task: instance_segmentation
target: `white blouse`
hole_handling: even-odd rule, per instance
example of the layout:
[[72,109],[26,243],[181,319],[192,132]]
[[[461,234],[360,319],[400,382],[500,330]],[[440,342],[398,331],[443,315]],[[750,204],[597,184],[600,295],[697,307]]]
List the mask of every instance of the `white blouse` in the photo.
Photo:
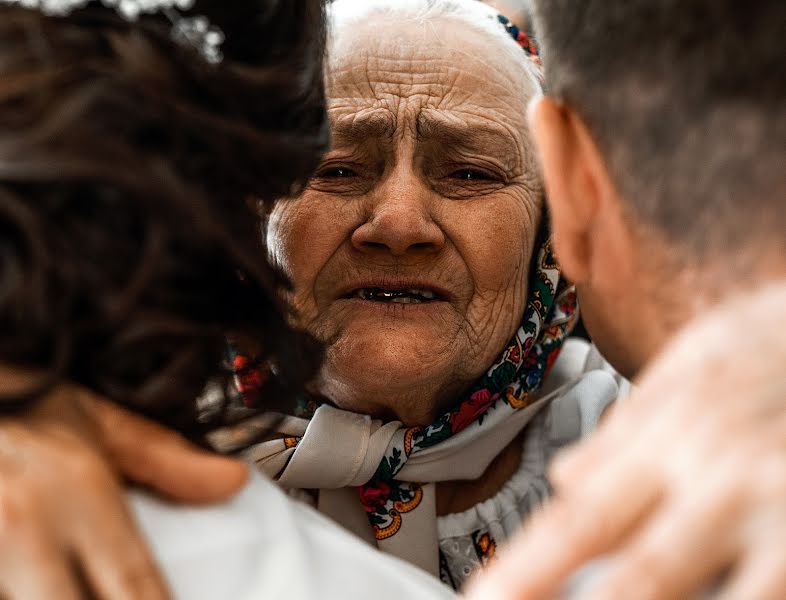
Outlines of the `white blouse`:
[[551,403],[527,425],[524,436],[522,459],[519,469],[496,495],[465,511],[439,517],[437,521],[440,555],[440,577],[445,584],[457,590],[463,586],[470,574],[490,561],[498,547],[519,530],[526,517],[550,495],[550,488],[546,475],[547,466],[559,450],[576,441],[595,428],[603,412],[612,402],[628,393],[631,385],[607,364],[594,347],[580,340],[571,339],[567,343],[555,368],[577,369],[575,373],[561,373],[555,379],[563,380],[575,374],[582,382]]

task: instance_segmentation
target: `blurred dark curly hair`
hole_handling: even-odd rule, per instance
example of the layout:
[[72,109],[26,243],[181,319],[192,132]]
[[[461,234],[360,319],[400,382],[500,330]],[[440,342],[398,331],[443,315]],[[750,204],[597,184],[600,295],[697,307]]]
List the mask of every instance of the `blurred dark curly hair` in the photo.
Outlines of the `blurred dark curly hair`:
[[290,328],[277,291],[285,282],[267,263],[253,199],[267,202],[298,191],[315,167],[328,142],[323,81],[324,9],[320,0],[198,1],[191,13],[205,15],[226,33],[223,64],[210,66],[192,49],[172,42],[168,20],[153,14],[131,24],[95,2],[63,19],[16,7],[0,8],[0,363],[36,368],[45,374],[34,388],[1,400],[5,412],[23,408],[59,381],[73,381],[179,429],[195,428],[195,399],[209,378],[222,374],[227,335],[239,333],[261,342],[264,357],[277,366],[264,394],[270,401],[288,399],[313,375],[322,354],[314,340]]

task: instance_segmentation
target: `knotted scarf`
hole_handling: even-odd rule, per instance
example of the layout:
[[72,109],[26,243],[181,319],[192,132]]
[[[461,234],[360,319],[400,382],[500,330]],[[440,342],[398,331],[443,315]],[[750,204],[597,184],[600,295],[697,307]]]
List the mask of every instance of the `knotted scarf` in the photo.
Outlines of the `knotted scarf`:
[[[435,482],[479,478],[494,458],[512,441],[552,395],[537,394],[578,316],[575,291],[561,276],[545,231],[537,244],[529,280],[528,301],[518,329],[497,360],[450,409],[426,427],[407,427],[396,421],[386,423],[324,404],[315,408],[310,418],[286,416],[274,425],[280,437],[250,446],[242,454],[285,488],[318,490],[317,508],[381,548],[435,573],[437,569]],[[249,434],[235,429],[218,433],[213,442],[226,448]],[[240,368],[237,385],[242,393],[253,393],[257,373]],[[263,416],[258,423],[247,422],[244,427],[260,429],[269,425]],[[236,356],[236,365],[242,367],[247,359]],[[551,389],[563,382],[552,382]]]

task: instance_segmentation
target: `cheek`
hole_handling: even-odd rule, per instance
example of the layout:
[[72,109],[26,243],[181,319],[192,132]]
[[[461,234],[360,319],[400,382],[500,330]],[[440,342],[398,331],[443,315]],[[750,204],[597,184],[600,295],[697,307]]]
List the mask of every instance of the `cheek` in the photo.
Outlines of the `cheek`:
[[308,294],[318,274],[346,236],[341,220],[332,207],[334,203],[318,194],[306,190],[302,196],[296,199],[281,201],[272,212],[267,231],[267,240],[272,260],[283,269],[294,285],[296,295]]
[[493,198],[487,197],[464,203],[456,203],[451,221],[456,224],[450,236],[467,265],[473,279],[476,296],[493,304],[501,302],[509,303],[512,298],[521,296],[527,281],[534,240],[540,220],[540,211],[537,204],[513,194],[505,194]]
[[469,271],[473,280],[474,294],[466,313],[468,353],[473,365],[464,365],[468,373],[474,378],[480,375],[503,349],[519,325],[525,306],[533,243],[540,220],[540,209],[538,204],[524,197],[505,194],[477,199],[467,203],[455,203],[452,222],[456,224],[450,235]]

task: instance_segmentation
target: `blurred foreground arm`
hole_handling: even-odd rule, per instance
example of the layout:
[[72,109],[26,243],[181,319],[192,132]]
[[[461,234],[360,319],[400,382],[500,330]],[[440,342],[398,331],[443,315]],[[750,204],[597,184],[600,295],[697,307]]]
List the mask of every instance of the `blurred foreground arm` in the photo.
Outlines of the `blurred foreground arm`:
[[587,562],[608,556],[589,586],[571,599],[685,599],[717,585],[715,599],[781,600],[786,589],[786,418],[786,339],[782,333],[786,315],[786,284],[732,302],[687,328],[645,373],[635,396],[615,410],[597,434],[559,458],[551,472],[556,498],[532,520],[494,566],[471,585],[469,598],[517,598],[530,600],[558,597],[566,581]]
[[[48,394],[32,411],[22,416],[0,418],[0,596],[9,600],[68,600],[85,597],[87,591],[100,600],[154,600],[168,598],[168,593],[149,552],[127,510],[120,476],[145,485],[177,501],[196,503],[219,501],[238,491],[248,476],[244,465],[196,449],[178,435],[75,387],[62,385]],[[0,381],[5,385],[15,377],[15,372],[0,367]]]

